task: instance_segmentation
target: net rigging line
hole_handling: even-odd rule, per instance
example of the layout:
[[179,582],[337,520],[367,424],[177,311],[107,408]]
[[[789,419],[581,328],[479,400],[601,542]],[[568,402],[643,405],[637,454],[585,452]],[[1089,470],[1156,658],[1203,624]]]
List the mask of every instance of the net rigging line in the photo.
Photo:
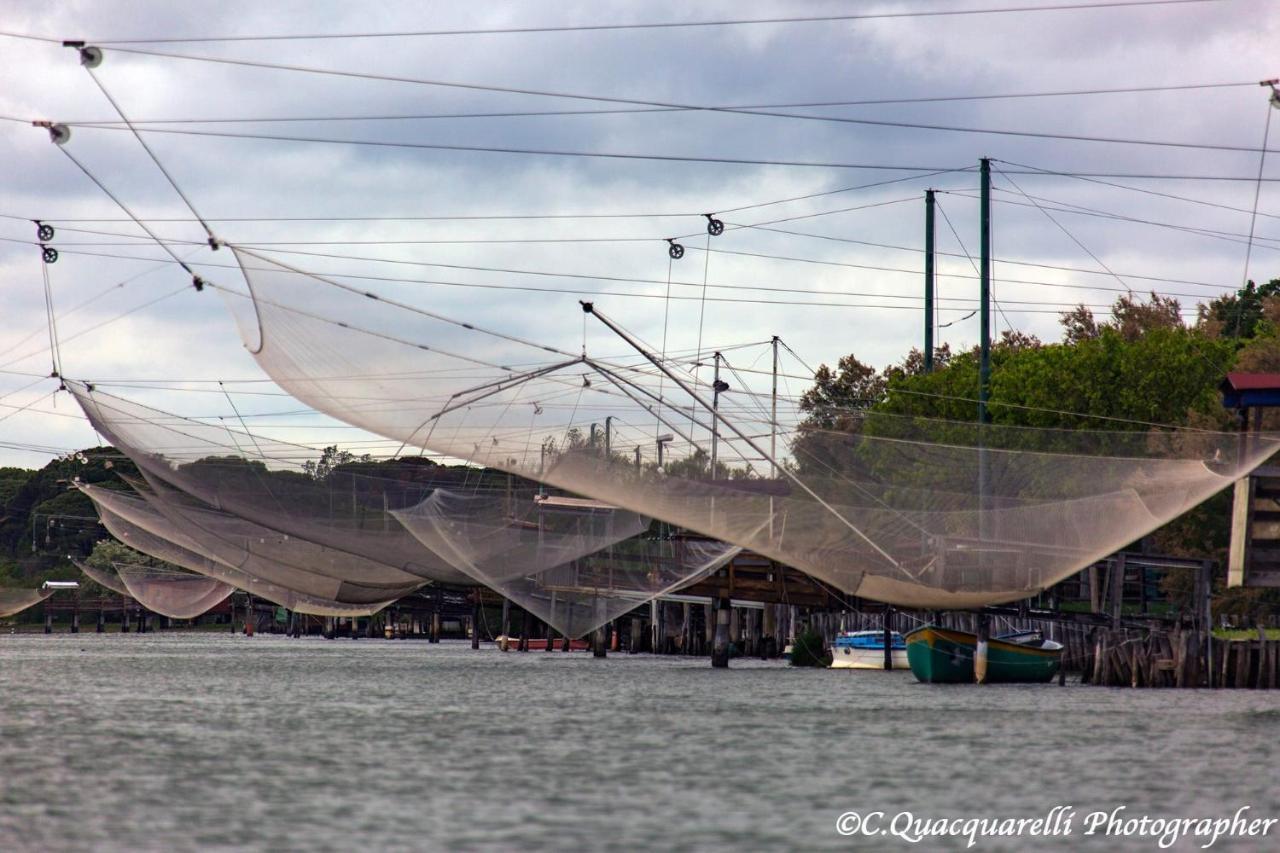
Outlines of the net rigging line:
[[[278,253],[309,255],[340,259],[415,266],[450,266],[463,269],[543,276],[643,284],[663,284],[661,280],[630,277],[555,272],[556,271],[477,267],[465,265],[446,265],[402,259],[282,250],[273,250]],[[624,291],[581,290],[569,288],[541,288],[529,286],[368,275],[340,272],[336,277],[353,280],[484,289],[557,292],[576,294],[595,294],[637,298],[657,298],[656,294],[640,294]],[[763,285],[708,283],[708,288],[837,296],[856,296],[880,298],[903,298],[890,293],[835,291],[815,291],[802,288],[782,288]],[[713,249],[714,252],[797,262],[918,275],[919,270],[796,257]],[[1008,283],[1071,289],[1129,292],[1128,290],[1103,286],[1022,279],[1003,279]],[[1217,284],[1134,274],[1130,276],[1147,280],[1212,288],[1218,295],[1226,290],[1222,285]],[[1001,263],[1026,265],[1089,274],[1105,274],[1094,270],[1000,259]],[[83,252],[67,249],[67,253],[151,261],[155,259],[129,255]],[[1212,295],[1167,291],[1166,295],[1201,300]],[[940,277],[972,279],[976,276],[961,273],[939,272]],[[195,266],[234,269],[237,265],[202,262]],[[887,244],[867,244],[887,248],[917,252],[921,250]],[[675,281],[680,286],[700,287],[700,283]],[[749,300],[717,298],[712,301],[732,302]],[[965,257],[957,253],[939,252],[943,256]],[[847,238],[828,238],[821,235],[804,235],[843,241]],[[806,302],[795,302],[800,305],[815,304]],[[23,244],[30,241],[12,240]],[[691,298],[675,296],[677,300]],[[778,305],[790,303],[774,301]]]
[[[781,16],[777,17],[619,23],[540,25],[517,27],[452,29],[379,32],[234,35],[230,36],[160,37],[125,38],[94,40],[102,44],[222,43],[235,42],[355,39],[479,35],[489,35],[682,29],[735,26],[825,23],[897,19],[962,17],[967,16],[1117,9],[1214,3],[1223,0],[1095,0],[1095,2],[946,9],[916,9],[831,15]],[[52,37],[6,32],[10,36],[54,43],[62,41]]]
[[1021,194],[1031,203],[1075,244],[1087,254],[1104,270],[1115,279],[1122,286],[1129,290],[1131,296],[1132,292],[1127,283],[1069,230],[1038,203],[1024,192],[1019,184],[997,167],[994,169],[1003,177]]
[[[602,295],[644,299],[665,298],[661,294],[520,285],[372,275],[342,272],[333,274],[336,278],[362,281],[510,291],[563,293],[575,295]],[[829,291],[742,284],[707,283],[707,288],[846,297],[861,297],[920,300],[920,296],[900,296],[893,293],[849,291]],[[642,284],[663,284],[665,280],[544,271],[472,267],[464,265],[452,265],[463,269],[549,277],[572,278]],[[905,274],[918,275],[920,270],[714,249],[711,252]],[[272,250],[276,254],[303,254],[341,260],[353,260],[411,266],[442,266],[436,263],[403,259],[280,250]],[[1202,294],[1166,291],[1164,295],[1200,300],[1224,293],[1229,289],[1217,284],[1146,276],[1133,276],[1149,280],[1213,288],[1215,292]],[[1005,283],[1069,289],[1130,292],[1126,289],[1074,283],[1004,278]],[[828,305],[823,303],[782,300],[762,301],[735,297],[707,297],[713,302],[796,305]],[[1100,271],[1038,264],[1029,265],[1080,273],[1103,275]],[[192,262],[198,268],[238,269],[237,265],[206,262]],[[976,275],[938,271],[938,277],[976,279]],[[139,261],[156,261],[151,257],[112,254],[104,256]],[[97,256],[106,254],[65,249],[63,254]],[[701,288],[701,283],[673,280],[672,285]],[[1025,301],[1021,304],[1047,304],[1067,307],[1066,303]],[[849,307],[891,307],[848,303],[832,303]],[[941,256],[961,258],[965,255],[937,251]],[[670,299],[682,301],[698,297],[673,295]],[[872,244],[907,251],[917,250],[885,244]],[[1028,262],[999,259],[1002,264],[1024,264]],[[949,300],[972,301],[969,297],[945,297]],[[1088,307],[1105,308],[1109,306],[1098,304]],[[942,310],[962,310],[943,306]],[[247,269],[262,271],[257,267],[251,266]]]
[[[1006,198],[993,199],[999,203],[1017,207],[1036,208],[1039,201],[1044,210],[1061,213],[1066,213],[1161,228],[1244,245],[1248,235],[1240,233],[1140,218],[1044,197],[1022,193],[1029,198],[1028,203]],[[977,200],[978,196],[968,192],[949,190],[936,190],[941,193],[971,200]],[[1255,244],[1261,240],[1263,248],[1280,248],[1267,245],[1273,242],[1280,242],[1280,238],[1255,237]],[[1017,194],[1003,187],[993,186],[993,191],[1012,196]]]
[[[400,284],[416,284],[470,289],[608,296],[630,298],[729,303],[848,307],[886,307],[860,303],[820,302],[778,299],[770,300],[738,296],[730,297],[701,296],[563,287],[538,287],[527,285],[368,275],[344,272],[331,274],[334,278]],[[912,294],[907,295],[873,291],[817,290],[744,284],[705,283],[673,280],[672,285],[684,287],[822,296],[889,299],[920,301],[923,297]],[[663,285],[663,280],[628,277],[511,269],[501,270],[463,266],[464,269],[505,272],[511,274],[641,284]],[[326,254],[320,257],[420,266],[458,266],[415,261]],[[1089,290],[1112,290],[1106,287],[1052,282],[1027,282],[1011,280],[1018,283]],[[1016,304],[1067,306],[1061,301],[1019,300],[1009,302]],[[944,301],[972,302],[971,297],[946,297]],[[1209,294],[1168,294],[1200,299]],[[969,275],[949,274],[949,277],[976,278]],[[918,274],[916,270],[889,270],[898,272]],[[218,268],[234,268],[234,264],[218,264]],[[944,306],[941,310],[964,310]],[[263,271],[260,267],[249,266],[251,270]],[[1098,304],[1089,307],[1105,308],[1109,306]],[[215,266],[199,262],[198,267]],[[295,254],[276,250],[275,254]],[[206,286],[213,286],[212,282],[205,281]],[[241,248],[255,248],[250,244]]]
[[204,230],[211,248],[216,250],[218,241],[210,227],[197,210],[187,193],[180,187],[176,180],[131,122],[116,99],[111,94],[94,69],[96,64],[101,61],[101,53],[92,54],[83,49],[79,51],[81,63],[90,77],[150,159]]
[[[1251,210],[1221,203],[1139,187],[1128,186],[1104,180],[1099,176],[1092,176],[1056,170],[1004,160],[992,158],[992,163],[1003,163],[1026,171],[1014,173],[1020,174],[1063,177],[1106,186],[1131,192],[1174,200],[1241,213],[1250,214]],[[1280,213],[1270,213],[1259,211],[1255,215],[1269,218],[1280,219]]]
[[[698,158],[689,156],[578,151],[432,143],[391,142],[383,140],[358,140],[306,135],[155,126],[127,127],[104,124],[81,124],[75,126],[102,131],[130,130],[134,132],[223,138],[396,147],[410,149],[446,150],[553,156],[598,157],[620,159],[646,159],[681,162],[739,163],[792,166],[822,166],[830,168],[874,168],[870,166],[788,161],[757,161],[739,158]],[[766,111],[680,105],[682,110],[725,114],[759,116],[858,125],[1043,139],[1047,140],[1130,145],[1235,153],[1257,153],[1263,150],[1248,146],[1091,136],[1002,129],[988,129],[831,116],[817,116]],[[632,102],[632,99],[557,93],[492,86],[388,77],[393,82],[416,82],[426,85],[474,89],[514,94],[594,100]],[[333,71],[203,57],[178,57],[325,74],[353,75],[360,78],[385,79],[380,75]],[[1134,178],[1147,176],[1099,174],[1103,177],[1123,177]],[[924,167],[918,170],[926,171],[942,167]],[[1236,180],[1253,180],[1249,178],[1232,178]]]
[[[935,200],[935,206],[942,215],[944,220],[968,261],[973,268],[977,278],[981,278],[981,273],[977,264],[972,257],[941,204]],[[996,307],[1001,316],[1005,321],[1007,327],[1011,332],[1013,327],[1000,304],[994,297],[995,276],[991,275],[991,301]],[[960,321],[952,320],[950,325]],[[976,309],[973,313],[977,313]]]
[[[474,112],[288,116],[268,115],[240,117],[133,119],[133,125],[196,124],[258,124],[262,123],[387,121],[485,118],[548,117],[687,112],[698,112],[700,108],[682,107],[616,107],[601,109],[521,110]],[[1121,94],[1134,94],[1253,87],[1255,82],[1210,83],[1009,93],[884,98],[853,100],[711,105],[724,110],[756,110],[962,102]],[[119,124],[117,119],[69,119],[63,123],[75,126],[107,126]]]
[[[1264,81],[1261,85],[1269,85],[1271,89],[1271,95],[1268,100],[1263,138],[1262,151],[1259,156],[1258,180],[1255,184],[1248,242],[1245,255],[1242,286],[1247,286],[1249,281],[1249,269],[1254,240],[1257,212],[1265,166],[1266,146],[1272,118],[1272,108],[1280,109],[1280,91],[1276,87],[1277,81]],[[1238,335],[1242,311],[1237,311],[1236,322],[1236,334]]]

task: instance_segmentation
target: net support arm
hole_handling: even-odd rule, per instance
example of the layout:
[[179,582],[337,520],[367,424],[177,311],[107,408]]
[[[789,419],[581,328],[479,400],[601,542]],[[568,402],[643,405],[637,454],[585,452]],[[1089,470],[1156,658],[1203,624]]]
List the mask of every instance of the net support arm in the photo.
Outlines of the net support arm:
[[583,311],[594,316],[670,379],[701,407],[711,413],[712,417],[772,464],[797,486],[893,566],[899,569],[903,568],[899,562],[819,495],[792,471],[778,464],[775,458],[729,420],[699,396],[697,392],[648,351],[631,335],[595,309],[592,302],[580,301]]

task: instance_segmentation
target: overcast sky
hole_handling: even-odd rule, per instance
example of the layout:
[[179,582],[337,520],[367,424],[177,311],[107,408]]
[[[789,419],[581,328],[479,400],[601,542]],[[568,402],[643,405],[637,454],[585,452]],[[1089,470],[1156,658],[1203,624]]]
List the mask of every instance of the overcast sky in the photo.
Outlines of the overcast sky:
[[[1191,318],[1197,301],[1241,286],[1256,183],[1251,180],[1102,179],[1145,192],[1057,175],[1028,175],[1019,164],[1057,172],[1253,178],[1268,114],[1263,78],[1280,76],[1280,2],[1223,0],[1174,6],[671,29],[134,45],[146,50],[444,82],[681,105],[769,105],[1238,83],[1183,91],[779,108],[800,115],[1239,147],[1231,151],[980,134],[702,111],[615,112],[626,104],[266,69],[106,50],[97,78],[133,121],[308,118],[313,121],[144,125],[144,138],[218,236],[234,243],[271,245],[272,256],[312,271],[418,281],[380,282],[376,289],[439,311],[572,349],[585,342],[578,299],[588,295],[648,340],[679,350],[718,346],[782,337],[812,366],[851,352],[880,367],[899,360],[922,340],[923,193],[941,189],[938,229],[942,340],[964,348],[977,341],[974,269],[963,253],[978,251],[976,171],[921,176],[920,168],[965,169],[995,157],[995,325],[1058,339],[1057,313],[1080,301],[1104,309],[1125,288],[1176,294]],[[231,406],[214,380],[224,380],[241,415],[274,436],[316,444],[367,440],[323,417],[298,415],[245,353],[230,313],[214,292],[195,293],[186,277],[40,129],[7,120],[0,127],[0,367],[0,465],[40,465],[55,451],[97,443],[72,400],[51,381],[43,277],[33,218],[52,222],[62,257],[48,267],[64,373],[188,416],[230,416]],[[250,3],[93,2],[56,4],[7,0],[1,29],[56,38],[100,40],[520,27],[975,8],[1002,4],[974,2],[432,3]],[[125,129],[76,126],[66,150],[160,236],[213,282],[241,286],[229,252],[201,249],[202,231],[139,144]],[[117,121],[116,111],[71,51],[53,43],[0,37],[0,116],[75,122]],[[422,144],[918,168],[910,170],[670,161],[404,148],[153,132],[160,129]],[[1249,276],[1261,281],[1280,276],[1280,186],[1262,183]],[[596,115],[371,119],[378,116],[609,109]],[[638,214],[635,218],[369,220],[374,217],[445,217],[548,214]],[[727,232],[708,239],[703,212],[722,214]],[[585,343],[596,354],[618,347],[589,328]],[[254,217],[332,217],[332,221],[233,221]],[[667,237],[680,237],[687,254],[670,263]],[[1068,204],[1144,222],[1065,212]],[[1280,156],[1272,154],[1264,174],[1280,180]],[[1280,121],[1273,121],[1270,149],[1280,149]]]

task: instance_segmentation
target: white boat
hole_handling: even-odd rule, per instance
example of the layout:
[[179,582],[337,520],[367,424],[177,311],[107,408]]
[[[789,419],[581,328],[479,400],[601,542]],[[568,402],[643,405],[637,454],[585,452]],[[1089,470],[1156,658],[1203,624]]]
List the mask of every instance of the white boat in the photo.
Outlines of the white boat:
[[[884,633],[881,629],[868,631],[846,632],[838,633],[832,647],[832,668],[869,669],[884,670]],[[897,632],[892,632],[891,647],[891,656],[892,668],[905,670],[910,668],[904,638]]]

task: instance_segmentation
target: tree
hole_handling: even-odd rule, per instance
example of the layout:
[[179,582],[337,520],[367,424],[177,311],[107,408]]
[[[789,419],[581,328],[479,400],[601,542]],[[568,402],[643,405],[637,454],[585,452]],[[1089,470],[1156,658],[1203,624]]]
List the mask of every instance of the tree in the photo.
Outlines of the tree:
[[1253,338],[1261,332],[1260,326],[1265,322],[1270,324],[1273,329],[1280,320],[1280,279],[1273,279],[1259,287],[1251,280],[1233,295],[1220,297],[1198,307],[1197,325],[1207,336],[1245,339]]
[[332,472],[341,466],[356,463],[368,463],[372,461],[372,457],[367,453],[358,457],[346,450],[341,450],[336,446],[328,446],[323,449],[320,460],[308,460],[302,465],[304,473],[316,480],[326,480]]

